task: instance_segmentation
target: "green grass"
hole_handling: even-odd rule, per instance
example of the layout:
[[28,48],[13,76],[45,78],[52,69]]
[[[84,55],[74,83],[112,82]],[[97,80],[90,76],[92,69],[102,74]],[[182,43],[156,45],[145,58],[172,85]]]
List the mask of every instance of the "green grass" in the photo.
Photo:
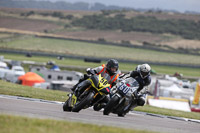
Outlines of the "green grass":
[[115,127],[103,126],[94,125],[90,124],[86,124],[75,122],[71,122],[60,120],[41,119],[24,117],[18,116],[4,115],[0,114],[0,132],[3,133],[126,133],[154,133],[152,132],[151,132],[143,130],[135,130],[119,128]]
[[[67,97],[66,92],[59,91],[53,90],[45,90],[31,87],[19,85],[3,81],[0,80],[0,94],[9,95],[19,96],[33,98],[37,98],[47,100],[58,101],[62,101],[62,102],[66,101]],[[134,110],[140,111],[152,113],[161,114],[170,116],[174,116],[185,117],[195,119],[200,119],[200,117],[199,113],[189,112],[180,111],[167,109],[163,109],[146,105],[147,106],[142,107],[138,107]]]
[[196,119],[200,120],[200,114],[195,112],[187,112],[175,110],[167,109],[160,108],[147,105],[146,105],[142,107],[137,107],[133,110],[138,111],[139,111],[151,113],[164,115],[171,116],[182,117],[187,118]]
[[54,90],[47,90],[35,88],[21,85],[11,83],[0,80],[0,94],[11,95],[15,96],[19,96],[31,98],[35,98],[48,100],[57,101],[62,101],[64,102],[67,98],[67,93],[65,92]]
[[[52,57],[48,57],[34,56],[31,58],[25,57],[25,55],[11,54],[0,53],[0,55],[3,55],[5,59],[9,59],[21,61],[27,60],[39,62],[47,62],[51,60],[55,61],[57,65],[74,66],[80,66],[84,68],[90,67],[93,68],[101,65],[106,62],[104,61],[100,63],[93,63],[85,62],[82,60],[76,59],[72,59],[66,58],[63,60],[57,60],[56,58]],[[199,77],[200,75],[200,69],[190,68],[175,67],[165,66],[161,66],[151,65],[152,69],[156,71],[157,73],[164,74],[168,74],[172,75],[176,72],[182,73],[184,76]],[[119,66],[120,70],[125,71],[130,71],[135,69],[135,68],[138,64],[127,63],[123,63],[119,62]],[[75,68],[71,70],[76,70],[81,71],[80,70]],[[28,69],[26,66],[26,71],[28,71]],[[83,70],[82,69],[81,72],[86,72]]]
[[4,33],[0,33],[0,39],[5,38],[12,37],[13,35],[12,34]]
[[167,62],[171,63],[190,64],[200,64],[200,57],[198,56],[183,54],[170,53],[147,50],[134,48],[118,47],[120,46],[103,45],[99,44],[82,42],[76,41],[72,41],[56,39],[39,38],[35,37],[30,37],[28,38],[12,40],[9,42],[0,42],[0,47],[3,48],[7,48],[22,49],[30,51],[32,50],[35,51],[42,51],[59,53],[75,55],[88,56],[97,57],[116,58],[134,60],[150,61],[157,62]]

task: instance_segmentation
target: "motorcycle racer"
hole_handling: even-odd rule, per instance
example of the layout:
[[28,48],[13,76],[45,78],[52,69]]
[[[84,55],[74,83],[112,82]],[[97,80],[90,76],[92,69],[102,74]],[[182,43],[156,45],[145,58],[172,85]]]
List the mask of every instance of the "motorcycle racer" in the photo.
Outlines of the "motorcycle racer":
[[[90,84],[91,83],[87,81],[89,80],[86,80],[90,74],[97,74],[97,75],[101,74],[101,76],[105,78],[111,86],[110,87],[110,88],[116,84],[118,80],[119,74],[120,74],[119,65],[118,61],[114,59],[111,59],[107,61],[106,65],[104,64],[95,68],[88,68],[86,71],[88,75],[84,75],[84,78],[80,79],[78,83],[72,88],[72,91],[74,91],[76,96],[77,96],[83,92]],[[99,110],[104,107],[109,100],[109,96],[108,96],[103,99],[102,98],[102,102],[95,105],[94,106],[94,110],[98,111]]]
[[88,74],[92,72],[90,71],[96,71],[94,72],[98,75],[100,74],[105,78],[106,78],[109,84],[111,84],[111,87],[115,85],[118,79],[120,71],[118,70],[119,66],[119,65],[118,61],[114,59],[109,59],[111,60],[108,60],[106,65],[104,64],[101,66],[94,68],[95,69],[88,68],[87,71]]
[[[145,87],[149,85],[150,85],[151,81],[151,74],[150,76],[151,67],[147,64],[141,64],[143,65],[139,65],[135,68],[136,69],[126,74],[120,75],[120,79],[121,78],[125,79],[129,77],[133,77],[139,84],[139,88],[138,89],[137,94]],[[139,94],[138,98],[137,99],[137,105],[139,106],[143,106],[145,104],[145,100],[146,94]]]

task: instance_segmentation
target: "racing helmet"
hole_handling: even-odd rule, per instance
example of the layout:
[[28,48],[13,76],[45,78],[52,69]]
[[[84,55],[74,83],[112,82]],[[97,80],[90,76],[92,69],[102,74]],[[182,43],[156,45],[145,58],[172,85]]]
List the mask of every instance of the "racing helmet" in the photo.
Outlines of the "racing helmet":
[[111,76],[117,73],[119,66],[118,61],[114,59],[111,59],[107,61],[106,68],[107,71]]
[[139,66],[139,71],[140,75],[143,79],[150,75],[151,67],[147,64],[143,64]]

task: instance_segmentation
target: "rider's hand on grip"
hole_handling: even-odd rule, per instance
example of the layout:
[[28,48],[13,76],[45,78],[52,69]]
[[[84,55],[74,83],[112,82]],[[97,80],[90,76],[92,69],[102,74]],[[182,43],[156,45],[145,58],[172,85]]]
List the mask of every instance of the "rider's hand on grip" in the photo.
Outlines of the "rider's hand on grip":
[[86,71],[88,75],[92,75],[96,74],[95,70],[91,69],[92,68],[87,68]]
[[87,74],[91,74],[90,73],[91,68],[87,68],[86,70]]

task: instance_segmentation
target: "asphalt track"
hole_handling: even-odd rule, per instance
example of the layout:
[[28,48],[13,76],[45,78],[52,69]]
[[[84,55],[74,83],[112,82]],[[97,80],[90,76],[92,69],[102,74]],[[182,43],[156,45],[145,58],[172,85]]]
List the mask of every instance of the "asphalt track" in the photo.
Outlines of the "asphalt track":
[[16,115],[20,115],[32,117],[43,118],[47,118],[61,120],[71,121],[87,123],[99,125],[104,125],[109,126],[126,128],[144,130],[160,132],[165,133],[199,133],[200,129],[200,123],[198,122],[186,121],[174,119],[172,119],[165,117],[160,117],[156,116],[146,115],[142,113],[130,113],[128,114],[124,117],[118,117],[118,116],[114,114],[110,114],[109,116],[104,116],[102,112],[102,111],[97,112],[90,109],[83,110],[78,113],[70,112],[63,112],[62,109],[62,104],[60,103],[52,102],[42,102],[38,100],[26,99],[25,100],[20,98],[12,97],[4,97],[0,96],[0,113],[12,114]]

